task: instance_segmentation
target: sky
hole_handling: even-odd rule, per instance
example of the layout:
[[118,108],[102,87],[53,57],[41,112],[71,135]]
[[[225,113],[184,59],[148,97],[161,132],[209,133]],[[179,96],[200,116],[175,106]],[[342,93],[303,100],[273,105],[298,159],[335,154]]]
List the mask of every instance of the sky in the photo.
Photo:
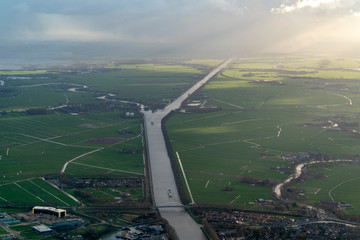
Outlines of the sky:
[[360,0],[354,0],[158,0],[20,0],[0,0],[0,53],[2,58],[23,56],[45,58],[49,57],[70,58],[146,58],[167,57],[171,58],[198,57],[219,57],[270,54],[289,54],[312,51],[341,54],[360,52]]

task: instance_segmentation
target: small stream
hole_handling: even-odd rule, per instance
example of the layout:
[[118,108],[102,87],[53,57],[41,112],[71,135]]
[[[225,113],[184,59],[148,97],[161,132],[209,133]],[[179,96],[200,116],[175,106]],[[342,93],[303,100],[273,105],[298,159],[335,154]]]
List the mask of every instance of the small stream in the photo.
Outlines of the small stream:
[[280,183],[273,188],[273,191],[277,199],[278,198],[280,200],[282,199],[281,194],[282,189],[285,184],[290,183],[299,178],[303,172],[303,170],[305,166],[319,163],[327,163],[346,162],[352,162],[355,160],[343,160],[339,159],[337,160],[319,161],[312,161],[305,163],[301,163],[295,166],[295,172],[291,175],[285,180],[281,183]]

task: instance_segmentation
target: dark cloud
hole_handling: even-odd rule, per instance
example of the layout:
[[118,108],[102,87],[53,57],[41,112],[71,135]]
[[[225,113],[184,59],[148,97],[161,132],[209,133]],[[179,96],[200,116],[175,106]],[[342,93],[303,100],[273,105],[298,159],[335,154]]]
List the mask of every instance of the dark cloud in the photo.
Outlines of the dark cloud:
[[[354,27],[359,21],[354,15],[360,11],[357,1],[351,0],[344,1],[336,0],[321,5],[321,9],[302,7],[300,11],[291,11],[284,13],[270,9],[281,9],[285,6],[301,6],[302,0],[171,0],[154,0],[150,1],[140,0],[60,0],[33,0],[29,1],[21,0],[1,0],[0,5],[0,17],[2,21],[8,23],[0,25],[0,41],[3,47],[22,49],[23,53],[34,51],[38,48],[43,48],[37,52],[54,52],[58,51],[60,56],[67,56],[78,57],[91,55],[101,57],[116,57],[112,55],[154,56],[195,55],[215,55],[252,54],[265,52],[278,51],[290,52],[296,49],[301,51],[300,45],[308,48],[311,44],[315,45],[333,35],[326,33],[326,27],[335,29],[339,28],[338,19],[347,18],[342,29]],[[346,31],[346,38],[355,38],[350,31]],[[323,36],[316,36],[317,29],[321,29]],[[311,0],[312,3],[325,0]],[[311,41],[305,36],[311,36]],[[336,41],[341,42],[340,38]]]

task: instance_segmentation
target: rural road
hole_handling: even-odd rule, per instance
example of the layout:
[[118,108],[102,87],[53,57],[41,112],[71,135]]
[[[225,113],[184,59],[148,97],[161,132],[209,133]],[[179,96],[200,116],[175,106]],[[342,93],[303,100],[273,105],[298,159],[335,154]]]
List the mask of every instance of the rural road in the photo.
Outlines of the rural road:
[[[141,111],[144,115],[144,119],[146,138],[150,162],[151,176],[152,180],[155,203],[159,210],[163,218],[167,219],[170,224],[176,231],[179,239],[206,239],[201,230],[199,225],[187,214],[182,206],[171,165],[168,155],[161,127],[161,120],[173,110],[178,109],[181,105],[182,102],[203,85],[234,60],[233,57],[220,65],[179,97],[163,109],[154,112],[150,111]],[[171,189],[172,197],[168,197],[168,189]]]

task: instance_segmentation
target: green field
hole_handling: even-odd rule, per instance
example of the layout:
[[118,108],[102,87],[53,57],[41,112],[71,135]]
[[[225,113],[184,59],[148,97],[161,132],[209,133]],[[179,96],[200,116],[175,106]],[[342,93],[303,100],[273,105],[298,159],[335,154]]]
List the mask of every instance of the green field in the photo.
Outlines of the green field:
[[1,227],[0,228],[0,235],[4,235],[9,233],[4,229]]
[[331,165],[320,167],[312,167],[312,170],[324,175],[324,177],[320,179],[312,178],[305,182],[301,184],[296,184],[296,187],[304,189],[307,196],[305,200],[310,202],[329,201],[344,202],[352,205],[353,209],[347,209],[346,212],[353,214],[360,214],[360,204],[357,197],[360,195],[360,189],[357,187],[360,182],[360,165],[337,165],[331,164]]
[[[37,116],[29,116],[24,113],[9,113],[0,118],[1,127],[0,140],[2,148],[0,152],[1,157],[0,164],[0,205],[37,205],[68,206],[79,205],[75,202],[63,199],[64,194],[46,188],[40,184],[34,184],[34,180],[25,180],[33,177],[54,176],[59,175],[66,162],[71,161],[65,171],[66,176],[137,176],[142,177],[144,173],[141,130],[139,119],[129,119],[121,118],[119,112],[106,112],[102,113],[91,113],[79,115],[74,115],[59,113]],[[116,151],[126,148],[139,152],[135,154],[120,153]],[[121,129],[132,130],[131,134],[124,135],[118,134]],[[115,142],[104,142],[103,137],[110,138],[115,138]],[[15,183],[12,181],[20,181]]]
[[36,178],[32,179],[5,184],[0,184],[0,201],[1,205],[5,205],[14,206],[18,205],[27,206],[41,205],[54,206],[75,206],[80,205],[58,189],[54,187],[45,181],[41,179]]
[[[192,96],[190,100],[200,100],[205,108],[218,107],[219,111],[203,113],[176,113],[167,121],[166,125],[174,151],[179,154],[196,203],[214,203],[249,208],[255,207],[252,203],[258,198],[272,199],[271,186],[245,183],[241,180],[246,176],[259,181],[270,180],[274,183],[282,181],[290,175],[282,170],[292,167],[292,163],[284,157],[302,152],[313,152],[340,158],[359,155],[360,119],[360,75],[358,59],[346,59],[339,57],[291,57],[241,58]],[[122,101],[139,102],[152,109],[162,108],[223,60],[216,59],[203,60],[142,62],[136,63],[105,63],[78,68],[29,71],[1,71],[0,78],[4,83],[0,90],[0,205],[50,205],[65,206],[78,204],[38,177],[59,175],[66,163],[65,175],[69,177],[110,176],[144,176],[141,118],[124,118],[125,112],[137,112],[139,107]],[[360,195],[357,191],[350,191],[359,181],[358,165],[341,166],[333,164],[325,168],[313,166],[311,170],[322,174],[327,177],[312,179],[296,184],[296,188],[305,189],[306,197],[300,201],[310,203],[329,199],[330,190],[335,201],[343,201],[353,205],[354,209],[346,211],[350,213],[360,213],[360,206],[356,201]],[[43,115],[31,115],[25,111],[31,108],[52,108],[67,104],[64,109],[52,110]],[[112,193],[105,189],[86,189],[99,198],[111,197]],[[130,130],[131,134],[120,134],[123,129]],[[141,197],[140,190],[133,195]],[[133,153],[123,153],[124,149]]]
[[[338,158],[351,155],[356,156],[359,152],[360,92],[360,71],[351,70],[360,66],[357,59],[324,58],[316,57],[311,58],[281,57],[277,58],[257,58],[239,59],[229,68],[210,82],[190,99],[203,101],[205,107],[217,106],[221,111],[205,113],[176,113],[167,121],[166,126],[174,151],[179,153],[195,202],[200,203],[210,203],[231,204],[241,207],[252,207],[248,202],[254,202],[256,198],[271,199],[271,186],[255,186],[241,182],[241,177],[246,176],[256,179],[271,179],[278,182],[284,179],[290,174],[278,169],[289,167],[292,163],[283,156],[304,152],[313,152]],[[333,191],[336,200],[354,204],[354,212],[360,213],[360,206],[349,198],[351,194],[356,200],[360,195],[357,191],[345,193],[351,186],[355,186],[357,179],[345,183]],[[330,189],[335,186],[327,177],[299,184],[307,186],[319,185],[319,188]],[[342,171],[331,179],[336,181],[349,179],[346,171]],[[328,196],[320,194],[316,197],[309,197],[309,202],[328,200]],[[227,186],[232,186],[232,191],[228,192],[222,190]],[[360,173],[352,171],[352,177],[360,177]],[[328,167],[336,172],[336,165]],[[344,199],[339,199],[340,191]]]
[[123,187],[113,188],[94,188],[89,187],[85,188],[82,188],[81,191],[88,194],[92,196],[92,198],[84,197],[83,195],[79,195],[74,189],[67,189],[66,191],[70,194],[74,196],[83,203],[89,205],[95,204],[99,206],[99,203],[104,205],[129,204],[136,202],[141,202],[142,198],[142,188],[135,188],[135,189]]
[[[116,150],[126,147],[128,148],[132,147],[141,151],[141,134],[140,123],[138,119],[128,119],[120,118],[119,112],[112,112],[110,113],[94,113],[73,116],[69,114],[55,114],[36,116],[28,116],[24,114],[8,114],[0,118],[1,126],[0,141],[2,148],[0,152],[2,156],[2,160],[0,160],[0,175],[4,181],[23,179],[36,176],[43,176],[46,174],[59,174],[65,163],[79,156],[93,151],[99,149],[99,151],[85,156],[78,159],[83,163],[96,166],[100,164],[104,167],[112,167],[118,170],[131,170],[137,173],[143,173],[142,154],[125,154],[117,153]],[[116,142],[110,145],[100,142],[89,142],[89,140],[104,137],[104,136],[117,138],[119,142]],[[129,135],[120,135],[117,131],[122,129],[128,129],[134,132]],[[127,167],[127,162],[131,162],[134,164]]]
[[19,232],[27,230],[31,230],[32,228],[32,226],[30,225],[21,225],[17,226],[13,226],[9,228],[11,229]]
[[[4,85],[0,90],[0,111],[5,110],[12,110],[25,109],[33,107],[55,107],[64,104],[68,101],[69,104],[94,104],[99,103],[98,97],[108,94],[112,94],[112,99],[121,100],[130,100],[145,103],[149,106],[160,107],[166,104],[173,99],[199,79],[205,72],[209,70],[208,62],[212,64],[219,62],[215,60],[208,60],[203,62],[199,61],[193,63],[179,62],[164,62],[156,64],[121,64],[113,65],[109,64],[105,66],[99,65],[92,70],[86,69],[67,72],[63,70],[45,71],[4,71],[0,72],[0,80],[4,81]],[[1,92],[9,89],[16,91],[9,96]],[[76,87],[78,92],[68,91]]]
[[[101,63],[70,66],[67,70],[61,67],[44,70],[24,71],[0,71],[1,84],[0,89],[0,205],[35,205],[68,206],[79,205],[61,192],[38,177],[56,177],[64,173],[68,178],[100,176],[117,177],[144,177],[144,169],[141,119],[138,113],[139,107],[134,104],[123,102],[128,101],[147,104],[146,106],[154,109],[162,107],[189,87],[221,60],[187,61],[156,61],[149,63],[142,61],[138,63]],[[107,189],[93,189],[92,194],[113,199]],[[138,188],[131,198],[135,201],[142,197],[142,190]],[[37,108],[51,110],[36,114],[31,114],[31,109]],[[137,114],[134,118],[125,118],[125,112],[133,112]],[[52,108],[67,105],[59,109]],[[124,135],[123,130],[129,131]]]

